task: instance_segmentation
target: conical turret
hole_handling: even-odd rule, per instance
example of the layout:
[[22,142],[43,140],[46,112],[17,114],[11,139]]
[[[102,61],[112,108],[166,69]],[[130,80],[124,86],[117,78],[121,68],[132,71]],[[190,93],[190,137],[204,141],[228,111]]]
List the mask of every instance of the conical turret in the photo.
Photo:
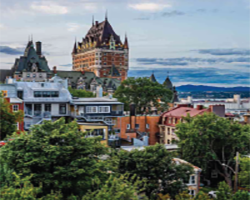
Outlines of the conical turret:
[[125,35],[124,48],[125,49],[129,49],[128,41],[127,36],[128,35]]

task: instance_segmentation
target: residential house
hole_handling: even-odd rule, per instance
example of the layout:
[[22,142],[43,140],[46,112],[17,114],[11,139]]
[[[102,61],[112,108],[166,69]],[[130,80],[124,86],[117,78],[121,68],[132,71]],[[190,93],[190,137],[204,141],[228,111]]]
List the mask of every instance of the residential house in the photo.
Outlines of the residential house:
[[159,125],[160,139],[160,143],[165,144],[172,144],[173,139],[174,140],[178,140],[178,138],[176,134],[175,135],[176,126],[179,122],[183,122],[182,118],[187,116],[189,113],[190,117],[194,117],[198,115],[201,115],[206,112],[212,112],[221,117],[225,117],[225,107],[222,105],[215,105],[208,107],[210,108],[205,108],[201,105],[199,105],[195,108],[186,104],[182,105],[179,104],[178,106],[168,111],[164,112],[161,116],[161,118],[158,127]]
[[[17,94],[17,90],[15,86],[16,85],[10,84],[0,84],[0,90],[4,99],[11,104],[11,111],[13,112],[20,111],[18,110],[24,111],[24,103],[22,99],[18,98]],[[18,132],[19,131],[24,131],[24,122],[21,122],[16,124]]]
[[118,139],[120,136],[120,128],[113,129],[113,126],[117,127],[118,120],[116,119],[123,116],[123,103],[119,102],[116,98],[112,98],[112,95],[102,97],[102,91],[103,90],[99,89],[98,97],[94,98],[73,98],[71,105],[71,117],[76,118],[80,128],[84,132],[88,132],[88,137],[102,136],[103,143],[107,143],[109,138],[109,134],[114,135],[114,138]]
[[193,196],[196,196],[194,195],[198,194],[200,185],[200,177],[202,169],[196,166],[195,166],[188,162],[179,158],[174,158],[173,161],[178,165],[182,164],[186,164],[192,166],[194,172],[191,176],[190,174],[189,182],[187,183],[186,184],[188,188],[189,194]]

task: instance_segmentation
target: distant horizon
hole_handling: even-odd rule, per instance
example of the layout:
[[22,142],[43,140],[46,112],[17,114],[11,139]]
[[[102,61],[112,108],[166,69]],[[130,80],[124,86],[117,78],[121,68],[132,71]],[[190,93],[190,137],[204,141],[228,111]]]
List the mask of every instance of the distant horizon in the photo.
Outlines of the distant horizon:
[[250,11],[250,3],[245,0],[211,0],[207,1],[185,0],[150,0],[146,2],[141,0],[122,0],[118,1],[98,0],[93,2],[76,0],[75,1],[63,0],[58,1],[26,0],[19,1],[11,0],[1,2],[0,10],[1,14],[0,27],[0,69],[11,68],[17,58],[22,55],[31,34],[34,42],[42,41],[42,50],[50,67],[57,66],[59,70],[71,70],[72,60],[71,54],[75,40],[80,41],[91,27],[93,16],[95,21],[103,21],[107,10],[108,20],[123,42],[126,33],[128,37],[129,49],[129,76],[139,77],[150,76],[153,70],[160,84],[164,81],[168,73],[175,86],[190,84],[195,85],[207,85],[229,87],[250,86],[250,21],[249,17]]

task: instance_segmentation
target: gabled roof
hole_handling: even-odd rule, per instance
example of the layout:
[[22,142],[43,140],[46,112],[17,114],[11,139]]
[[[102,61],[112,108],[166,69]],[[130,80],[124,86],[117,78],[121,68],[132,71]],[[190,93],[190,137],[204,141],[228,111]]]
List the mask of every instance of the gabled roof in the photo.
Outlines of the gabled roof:
[[29,71],[30,66],[31,62],[32,60],[32,62],[37,64],[39,71],[50,72],[51,72],[46,59],[43,55],[38,55],[34,47],[33,42],[34,41],[29,41],[26,47],[24,54],[24,56],[22,56],[18,59],[16,59],[13,68],[17,74],[18,73],[25,71]]
[[202,114],[205,112],[209,112],[209,109],[205,109],[199,110],[194,108],[188,107],[177,107],[173,109],[163,113],[161,116],[164,117],[169,117],[167,116],[176,117],[186,117],[189,113],[190,117],[193,117],[197,115]]
[[114,77],[119,76],[120,76],[120,74],[116,67],[114,66],[116,65],[112,65],[111,69],[109,73],[109,75],[113,77],[114,75]]

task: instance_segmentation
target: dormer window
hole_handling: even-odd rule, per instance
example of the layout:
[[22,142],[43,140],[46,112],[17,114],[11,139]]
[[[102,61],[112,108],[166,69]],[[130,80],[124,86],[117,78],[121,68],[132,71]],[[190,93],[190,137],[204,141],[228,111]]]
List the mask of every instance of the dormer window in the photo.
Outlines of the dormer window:
[[36,74],[33,74],[33,78],[37,77],[36,76]]
[[27,78],[31,77],[30,76],[30,74],[27,74]]

